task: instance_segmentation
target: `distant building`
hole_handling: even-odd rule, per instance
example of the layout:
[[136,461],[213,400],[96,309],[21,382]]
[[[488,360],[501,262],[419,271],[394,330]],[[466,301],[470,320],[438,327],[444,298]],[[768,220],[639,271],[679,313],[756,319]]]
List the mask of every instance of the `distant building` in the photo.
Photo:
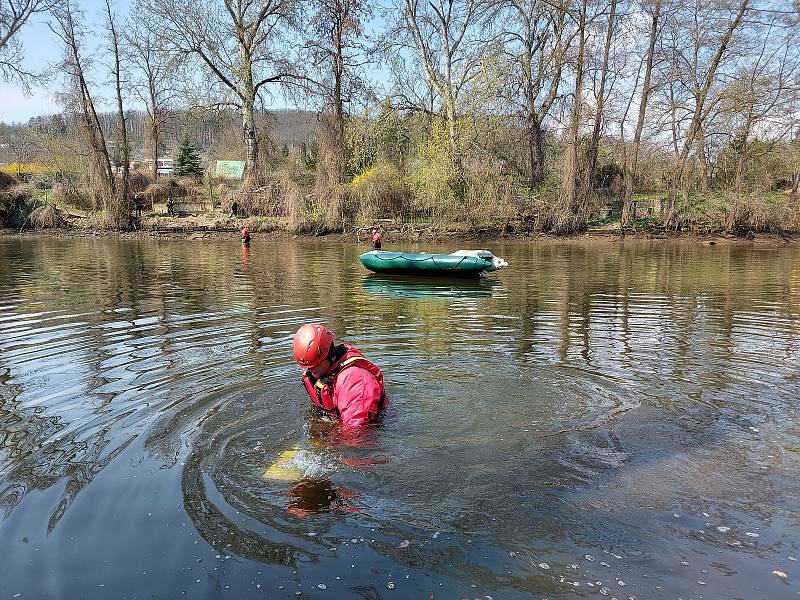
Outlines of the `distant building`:
[[[158,175],[165,176],[172,175],[173,171],[173,165],[174,159],[163,157],[157,159],[157,171]],[[131,168],[140,168],[149,173],[152,167],[153,159],[143,159],[141,160],[132,161]]]
[[173,172],[173,168],[174,158],[157,158],[157,173],[160,175],[171,175]]

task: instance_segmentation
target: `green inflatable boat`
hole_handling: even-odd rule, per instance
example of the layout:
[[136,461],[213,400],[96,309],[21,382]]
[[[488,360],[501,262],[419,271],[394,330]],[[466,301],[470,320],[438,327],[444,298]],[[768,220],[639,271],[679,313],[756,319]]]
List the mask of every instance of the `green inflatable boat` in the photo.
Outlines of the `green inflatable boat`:
[[460,250],[451,254],[440,254],[393,252],[374,250],[361,255],[360,260],[366,268],[377,273],[388,274],[446,277],[453,277],[476,278],[485,276],[489,273],[507,266],[507,262],[485,250]]

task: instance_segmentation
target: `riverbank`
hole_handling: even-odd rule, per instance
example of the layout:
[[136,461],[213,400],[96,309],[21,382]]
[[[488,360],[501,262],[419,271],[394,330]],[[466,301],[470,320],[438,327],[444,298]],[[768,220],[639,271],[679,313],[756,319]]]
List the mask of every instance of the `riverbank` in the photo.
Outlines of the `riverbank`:
[[[493,242],[561,242],[578,240],[615,243],[627,240],[691,241],[708,245],[753,244],[771,246],[793,246],[800,243],[800,233],[778,234],[749,232],[743,235],[736,235],[728,233],[706,234],[644,230],[628,232],[623,237],[618,228],[600,227],[572,235],[557,235],[524,231],[520,232],[504,230],[500,228],[467,231],[456,228],[436,230],[420,230],[407,225],[399,228],[384,228],[384,236],[388,246],[392,243]],[[239,239],[239,228],[233,223],[214,226],[180,218],[163,219],[159,226],[128,231],[117,231],[94,228],[73,227],[38,229],[0,229],[0,238],[63,238],[67,239],[86,238],[188,240],[221,239]],[[345,233],[294,233],[278,229],[252,231],[253,241],[323,237],[330,242],[340,240],[347,243],[368,243],[367,231],[355,229]]]
[[656,225],[643,226],[622,235],[618,221],[591,226],[584,232],[566,235],[557,235],[535,231],[526,221],[513,221],[505,223],[484,225],[380,219],[368,226],[358,226],[344,222],[335,230],[320,228],[295,230],[286,219],[278,217],[235,217],[216,211],[168,216],[158,212],[145,213],[142,217],[133,219],[134,229],[125,231],[105,229],[97,214],[72,209],[59,211],[59,221],[63,226],[31,228],[30,223],[19,229],[0,229],[0,236],[7,237],[152,239],[238,239],[241,227],[246,226],[250,231],[254,241],[323,237],[327,240],[341,240],[347,243],[369,243],[372,226],[379,225],[387,243],[435,243],[450,242],[487,244],[498,241],[509,242],[584,240],[617,242],[624,239],[641,240],[690,240],[706,244],[760,244],[780,246],[792,245],[800,241],[800,233],[767,233],[748,231],[737,234],[725,232],[670,231]]

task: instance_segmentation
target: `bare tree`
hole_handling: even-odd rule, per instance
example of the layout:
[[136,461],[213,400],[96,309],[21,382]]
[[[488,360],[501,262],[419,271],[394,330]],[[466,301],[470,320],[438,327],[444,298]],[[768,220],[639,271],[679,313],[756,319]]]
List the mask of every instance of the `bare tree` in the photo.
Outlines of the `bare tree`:
[[53,0],[0,0],[0,72],[7,78],[16,76],[20,77],[27,75],[21,66],[23,55],[21,46],[16,36],[21,29],[33,15],[48,11],[53,5]]
[[321,96],[323,104],[324,126],[328,131],[327,136],[332,147],[326,150],[336,156],[334,172],[327,175],[336,181],[341,181],[344,175],[344,167],[347,163],[347,149],[345,143],[345,106],[362,83],[356,72],[363,63],[363,22],[371,13],[370,3],[360,0],[318,0],[315,4],[316,9],[310,21],[310,34],[305,43],[313,58],[312,69],[316,72],[322,71],[320,76],[313,74],[306,76],[314,84],[313,92]]
[[578,45],[577,54],[575,58],[575,77],[573,106],[570,116],[570,123],[565,146],[562,171],[562,178],[560,199],[561,213],[555,226],[556,231],[567,232],[578,228],[583,217],[579,215],[578,152],[580,128],[583,118],[585,59],[587,36],[588,10],[588,0],[581,0],[578,7],[577,24]]
[[[687,31],[692,33],[692,53],[688,58],[684,54],[684,44],[672,48],[672,52],[681,57],[681,61],[688,60],[689,88],[692,104],[690,110],[691,116],[681,149],[676,158],[670,181],[667,223],[671,225],[677,225],[677,195],[680,190],[686,202],[688,194],[684,179],[689,153],[694,146],[705,119],[714,108],[720,97],[708,102],[719,69],[734,34],[741,25],[751,0],[739,0],[732,17],[709,19],[708,15],[704,16],[698,0],[691,15],[693,26]],[[717,32],[711,29],[718,23],[724,24],[721,30]],[[705,53],[710,50],[710,59],[705,63]]]
[[401,12],[402,22],[398,33],[406,34],[402,41],[415,52],[427,82],[437,98],[442,115],[445,120],[450,148],[455,160],[459,159],[457,121],[460,116],[462,94],[470,82],[477,77],[488,46],[476,35],[474,29],[481,17],[481,6],[477,0],[434,0],[422,3],[417,0],[402,0]]
[[115,16],[112,11],[110,0],[105,0],[106,11],[105,16],[108,29],[108,39],[113,59],[111,70],[114,78],[114,85],[117,104],[118,136],[122,165],[122,175],[118,191],[119,195],[119,201],[123,206],[127,206],[130,162],[130,151],[128,139],[126,119],[123,102],[123,95],[122,70],[120,56],[120,40],[115,21]]
[[520,96],[528,149],[529,175],[528,186],[534,188],[542,184],[545,177],[544,123],[558,97],[567,50],[575,33],[568,34],[566,6],[562,3],[545,0],[501,0],[494,5],[498,11],[496,18],[500,29],[499,35],[504,39],[504,53],[512,66],[511,70],[512,78],[511,101]]
[[128,22],[124,38],[124,48],[127,59],[133,67],[131,85],[133,91],[145,106],[148,126],[147,130],[148,146],[152,162],[151,175],[154,180],[158,177],[158,158],[162,142],[168,107],[175,94],[173,80],[180,63],[178,55],[165,51],[166,42],[159,38],[140,0],[135,5],[132,19]]
[[608,22],[607,20],[603,57],[600,70],[600,79],[599,88],[596,99],[594,123],[587,150],[587,165],[583,173],[581,194],[584,214],[588,214],[588,203],[592,194],[597,162],[599,140],[604,116],[604,110],[606,99],[606,88],[609,66],[609,60],[614,32],[617,7],[618,0],[610,0]]
[[650,93],[652,88],[651,82],[656,44],[659,32],[659,21],[661,14],[662,0],[654,0],[650,22],[650,31],[648,41],[648,48],[645,59],[645,71],[639,99],[639,111],[632,144],[630,148],[626,149],[624,165],[622,197],[622,204],[621,227],[623,231],[630,226],[635,216],[633,208],[633,181],[636,171]]
[[756,37],[757,44],[747,63],[733,82],[723,103],[723,111],[733,114],[735,123],[732,129],[737,157],[734,178],[734,189],[741,194],[744,188],[747,165],[752,153],[750,142],[755,130],[760,129],[773,140],[780,140],[791,134],[798,118],[794,113],[798,92],[798,74],[800,70],[800,55],[797,51],[798,37],[797,30],[790,23],[788,27],[779,18],[767,22],[760,28]]
[[87,80],[85,60],[82,54],[82,43],[83,33],[80,27],[80,12],[73,8],[69,0],[65,0],[53,12],[55,22],[50,28],[64,44],[65,54],[61,67],[67,73],[69,90],[65,97],[69,109],[76,112],[81,122],[88,146],[97,167],[102,189],[103,205],[109,225],[116,228],[124,225],[124,214],[117,195],[116,183],[102,126]]
[[[241,113],[243,138],[246,149],[246,175],[249,179],[255,172],[259,154],[257,130],[254,107],[260,92],[265,85],[283,81],[291,76],[284,37],[285,28],[294,24],[298,7],[296,0],[264,0],[257,2],[250,0],[146,0],[145,4],[162,40],[168,40],[176,52],[199,59],[202,65],[230,95],[230,101]],[[225,100],[216,104],[225,105]]]

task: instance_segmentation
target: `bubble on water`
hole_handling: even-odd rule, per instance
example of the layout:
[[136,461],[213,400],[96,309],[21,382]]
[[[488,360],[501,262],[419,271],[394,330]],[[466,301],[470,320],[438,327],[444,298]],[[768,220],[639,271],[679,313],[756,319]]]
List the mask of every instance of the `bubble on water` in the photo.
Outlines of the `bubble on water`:
[[400,548],[405,548],[409,547],[410,543],[410,541],[408,540],[404,540],[397,546]]
[[387,589],[391,589],[390,590],[395,588],[395,583],[391,581],[390,580],[387,584]]
[[431,537],[434,539],[437,539],[439,537],[440,533],[440,532],[436,531],[438,532],[434,532]]
[[610,595],[610,589],[606,587],[602,587],[599,591],[601,595],[606,596]]
[[795,557],[789,556],[788,559],[789,561],[796,562],[798,559]]
[[602,566],[609,567],[609,564],[603,561],[602,560],[599,564]]
[[699,580],[696,582],[700,585],[706,585],[706,582],[704,581]]
[[550,568],[550,566],[546,563],[543,562],[538,564],[538,567],[544,570],[549,570]]
[[593,555],[587,554],[585,555],[584,556],[585,560],[590,561],[588,562],[592,562],[596,559],[592,556]]
[[319,583],[317,586],[318,588],[322,590],[326,590],[327,588],[326,584],[322,583]]
[[688,566],[691,564],[687,561],[681,561],[680,565],[681,564],[683,566]]
[[719,526],[716,528],[719,532],[723,533],[727,533],[729,530],[730,532],[730,527],[726,526]]
[[617,584],[621,587],[625,587],[626,585],[626,583],[625,582],[621,580],[617,580]]
[[673,517],[676,518],[680,518],[680,515],[676,513],[673,513]]
[[757,538],[761,536],[757,533],[751,532],[746,532],[745,535],[753,538]]

